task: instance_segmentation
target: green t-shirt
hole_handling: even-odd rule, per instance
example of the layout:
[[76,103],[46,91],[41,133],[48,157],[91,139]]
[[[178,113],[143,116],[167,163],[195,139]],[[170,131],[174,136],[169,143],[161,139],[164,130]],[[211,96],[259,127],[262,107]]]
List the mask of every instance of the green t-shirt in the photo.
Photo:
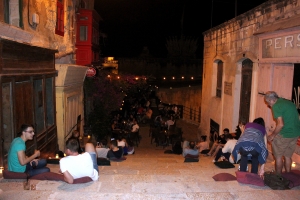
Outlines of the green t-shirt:
[[26,168],[26,165],[21,165],[18,158],[18,152],[20,151],[24,151],[25,153],[26,147],[24,140],[21,139],[23,138],[18,137],[14,139],[11,144],[10,147],[8,154],[8,169],[9,171],[18,172],[25,172]]
[[273,114],[275,119],[279,118],[277,117],[282,117],[284,125],[280,133],[281,134],[283,138],[294,138],[300,136],[300,123],[299,116],[298,112],[294,103],[286,99],[281,98],[280,97],[272,107]]

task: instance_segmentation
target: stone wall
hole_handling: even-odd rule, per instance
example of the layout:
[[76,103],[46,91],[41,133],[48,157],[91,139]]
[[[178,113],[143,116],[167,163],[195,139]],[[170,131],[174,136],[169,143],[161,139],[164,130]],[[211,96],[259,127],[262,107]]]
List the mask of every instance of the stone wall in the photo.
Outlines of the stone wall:
[[[272,24],[285,20],[300,14],[300,0],[270,0],[251,10],[238,16],[203,33],[204,37],[204,41],[203,82],[202,114],[201,127],[205,132],[209,132],[210,128],[210,119],[212,119],[220,125],[220,130],[227,127],[232,131],[238,123],[239,111],[241,72],[242,61],[249,58],[253,63],[253,76],[258,76],[259,66],[259,46],[258,48],[259,38],[255,34],[265,27],[272,27]],[[221,98],[216,97],[217,62],[221,60],[224,64],[223,77],[223,87],[225,82],[232,84],[231,89],[232,94],[227,94],[223,93]],[[252,103],[250,115],[250,120],[255,117],[255,110],[256,106],[254,102],[254,97],[252,97]],[[252,86],[253,90],[253,95],[256,91],[259,80],[254,80],[255,85]]]
[[[245,59],[250,59],[253,63],[251,87],[251,92],[249,122],[255,118],[261,116],[265,119],[267,131],[274,123],[270,109],[268,109],[263,100],[263,91],[273,90],[288,94],[292,89],[288,84],[293,78],[293,73],[284,72],[294,68],[293,63],[299,63],[300,58],[298,53],[291,57],[291,51],[286,50],[288,54],[280,57],[276,54],[274,59],[267,57],[269,59],[262,59],[262,38],[273,35],[277,36],[285,32],[291,34],[292,31],[299,33],[300,27],[299,18],[300,16],[300,0],[269,0],[259,6],[209,30],[203,33],[204,37],[204,57],[202,90],[201,119],[201,132],[210,132],[210,118],[220,125],[220,131],[226,127],[233,131],[238,123],[239,117],[240,103],[244,99],[240,99],[242,78],[242,64]],[[223,62],[222,86],[221,98],[216,95],[218,64],[219,60]],[[297,155],[296,162],[300,163],[300,156]],[[293,51],[299,51],[299,48],[293,47]],[[295,152],[299,154],[299,146]],[[230,86],[225,89],[225,83]],[[271,150],[270,146],[267,147]]]
[[201,108],[202,89],[201,86],[195,86],[193,87],[185,87],[169,89],[170,88],[161,88],[157,91],[157,95],[163,103],[181,105],[183,106],[183,119],[194,124],[198,125],[200,124]]
[[[75,39],[75,23],[76,25],[75,2],[77,1],[65,1],[64,6],[65,13],[64,14],[64,35],[62,36],[55,34],[57,5],[57,1],[44,0],[46,1],[32,1],[28,6],[28,2],[26,1],[21,5],[23,5],[21,13],[22,17],[19,16],[19,12],[11,12],[9,18],[9,24],[4,23],[0,21],[0,36],[10,40],[17,41],[21,43],[27,43],[34,46],[37,46],[49,49],[57,49],[56,57],[60,58],[66,55],[71,54],[75,51],[74,45]],[[12,9],[19,10],[19,1],[15,0],[9,4],[11,10]],[[39,19],[38,23],[33,23],[32,19],[34,14]],[[21,17],[23,20],[21,25],[24,27],[19,27],[20,19]],[[0,19],[3,18],[3,14],[1,14]]]

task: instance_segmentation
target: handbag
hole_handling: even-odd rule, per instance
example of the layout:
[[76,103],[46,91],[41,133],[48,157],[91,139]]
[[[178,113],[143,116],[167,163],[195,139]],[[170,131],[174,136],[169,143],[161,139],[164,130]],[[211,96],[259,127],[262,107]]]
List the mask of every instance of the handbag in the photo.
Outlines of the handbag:
[[289,186],[294,184],[292,182],[288,179],[279,174],[276,174],[276,173],[272,171],[269,171],[264,173],[264,184],[274,190],[287,190],[293,187]]

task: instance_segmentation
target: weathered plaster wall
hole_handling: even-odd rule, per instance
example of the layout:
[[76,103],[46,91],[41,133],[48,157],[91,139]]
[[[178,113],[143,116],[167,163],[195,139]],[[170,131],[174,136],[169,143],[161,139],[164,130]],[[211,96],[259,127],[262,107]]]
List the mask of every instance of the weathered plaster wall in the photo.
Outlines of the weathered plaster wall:
[[[240,88],[241,62],[247,58],[251,59],[253,63],[253,74],[257,73],[259,60],[258,59],[258,37],[253,34],[263,27],[268,26],[282,19],[291,17],[300,14],[300,0],[272,0],[274,1],[269,1],[229,21],[211,29],[203,33],[204,37],[204,51],[203,74],[202,104],[201,107],[202,111],[201,124],[201,130],[204,132],[209,132],[210,126],[209,122],[210,118],[220,124],[220,130],[227,127],[233,131],[238,122],[239,108],[235,108],[235,105],[239,102]],[[232,95],[222,93],[221,99],[216,97],[215,93],[216,69],[216,62],[221,59],[224,63],[223,85],[224,85],[224,81],[232,83]]]
[[[212,119],[220,125],[220,131],[227,126],[232,132],[238,123],[241,85],[241,74],[242,62],[248,58],[253,62],[250,110],[249,120],[251,121],[256,117],[261,116],[267,121],[266,125],[267,131],[273,130],[274,124],[271,112],[264,103],[263,96],[258,93],[258,89],[268,90],[272,89],[280,93],[285,99],[289,92],[284,92],[291,89],[288,82],[293,79],[291,73],[287,71],[293,70],[293,63],[299,63],[300,53],[294,56],[293,60],[287,58],[265,61],[259,60],[261,51],[259,48],[259,37],[266,37],[266,34],[280,35],[279,32],[282,34],[285,30],[274,29],[274,24],[285,23],[294,24],[290,27],[286,26],[285,29],[295,30],[299,30],[299,23],[291,23],[291,20],[296,19],[300,16],[300,0],[271,0],[229,21],[211,29],[203,33],[204,37],[204,52],[202,102],[201,107],[202,111],[200,128],[201,132],[208,133],[210,129],[210,119]],[[220,60],[224,62],[223,76],[222,98],[216,98],[216,80],[217,62]],[[232,83],[232,94],[224,94],[224,82],[228,82]],[[300,164],[300,156],[298,155],[300,151],[300,147],[298,146],[292,160]],[[264,29],[265,31],[263,36],[255,35]],[[274,65],[277,71],[273,75]],[[267,149],[271,150],[269,144]]]
[[[201,114],[201,103],[202,93],[201,86],[192,86],[194,87],[189,87],[183,88],[185,87],[169,89],[170,88],[161,88],[157,91],[157,95],[163,103],[167,103],[171,104],[182,105],[184,106],[183,119],[199,125],[198,119],[199,111]],[[190,112],[190,108],[193,110],[191,114]],[[196,120],[193,120],[195,116]]]
[[[50,0],[32,0],[30,1],[24,1],[22,10],[23,28],[18,28],[19,19],[18,12],[13,12],[10,16],[10,24],[1,23],[0,29],[0,33],[1,37],[7,38],[12,40],[16,40],[20,42],[28,43],[34,46],[38,46],[51,49],[56,49],[59,51],[56,55],[57,59],[61,57],[74,52],[75,32],[75,5],[77,2],[77,0],[69,0],[65,1],[64,8],[65,11],[64,16],[64,36],[62,36],[55,34],[56,18],[56,1]],[[39,19],[39,24],[37,25],[33,24],[32,18],[33,14],[37,14]],[[16,8],[17,11],[19,6],[18,1],[12,1],[11,8]]]

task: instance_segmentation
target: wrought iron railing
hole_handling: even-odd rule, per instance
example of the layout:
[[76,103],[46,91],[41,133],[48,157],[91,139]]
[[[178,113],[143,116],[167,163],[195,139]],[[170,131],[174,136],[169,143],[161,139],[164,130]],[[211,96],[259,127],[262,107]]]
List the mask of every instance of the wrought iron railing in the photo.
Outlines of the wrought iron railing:
[[182,105],[170,104],[163,103],[164,107],[167,107],[166,111],[167,110],[172,110],[172,109],[175,105],[177,108],[177,113],[174,114],[175,116],[186,121],[194,124],[199,125],[201,120],[201,107],[197,108],[194,108]]

